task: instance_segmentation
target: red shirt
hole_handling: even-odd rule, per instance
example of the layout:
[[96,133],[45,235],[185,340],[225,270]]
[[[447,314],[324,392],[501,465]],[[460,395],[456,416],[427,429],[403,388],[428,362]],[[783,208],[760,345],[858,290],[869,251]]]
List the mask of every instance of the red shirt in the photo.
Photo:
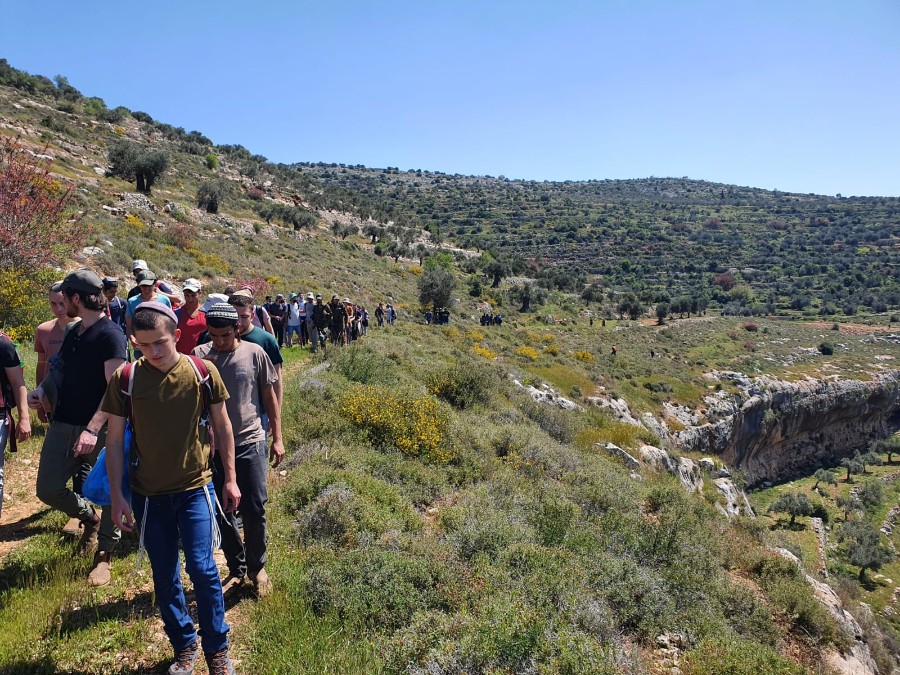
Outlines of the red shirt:
[[207,330],[206,317],[204,312],[197,310],[192,317],[183,307],[180,311],[178,324],[181,334],[176,344],[176,348],[179,353],[186,354],[191,354],[192,350],[196,347],[200,335]]

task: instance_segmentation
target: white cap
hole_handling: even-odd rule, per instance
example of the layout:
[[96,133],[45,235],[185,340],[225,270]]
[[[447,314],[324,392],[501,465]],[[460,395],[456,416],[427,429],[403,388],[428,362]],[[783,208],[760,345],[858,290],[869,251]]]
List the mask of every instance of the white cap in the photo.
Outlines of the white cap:
[[143,270],[149,269],[149,267],[145,260],[138,259],[133,261],[132,266],[132,271]]
[[192,291],[196,293],[200,291],[202,287],[201,283],[197,279],[193,278],[189,278],[184,281],[182,289]]
[[200,307],[200,311],[206,312],[214,305],[218,303],[228,303],[228,296],[223,294],[215,293],[211,293],[207,298],[203,305]]

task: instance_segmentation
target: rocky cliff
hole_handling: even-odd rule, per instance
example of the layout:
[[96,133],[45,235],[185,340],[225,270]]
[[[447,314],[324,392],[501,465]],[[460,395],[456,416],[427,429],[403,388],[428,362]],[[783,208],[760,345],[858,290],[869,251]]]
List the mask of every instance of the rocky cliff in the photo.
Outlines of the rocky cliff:
[[706,423],[689,424],[702,421],[695,416],[683,430],[670,435],[670,440],[684,449],[716,454],[731,467],[744,470],[751,485],[766,481],[780,480],[809,473],[817,467],[836,463],[842,458],[864,449],[871,440],[882,437],[900,428],[900,370],[877,375],[870,381],[809,379],[797,382],[788,382],[768,377],[748,378],[737,373],[714,373],[711,377],[730,380],[738,385],[739,394],[720,393],[707,398]]

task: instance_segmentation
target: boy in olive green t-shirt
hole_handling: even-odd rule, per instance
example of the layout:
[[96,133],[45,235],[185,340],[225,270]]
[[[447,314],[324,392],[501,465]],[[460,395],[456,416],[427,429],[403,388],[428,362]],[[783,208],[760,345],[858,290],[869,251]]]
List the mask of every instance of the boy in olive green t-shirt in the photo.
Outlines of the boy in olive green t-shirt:
[[[209,449],[201,442],[198,425],[204,410],[202,386],[188,356],[177,353],[175,345],[179,335],[175,313],[162,303],[149,302],[138,305],[132,321],[133,343],[144,354],[131,370],[131,409],[134,433],[129,469],[133,493],[131,506],[125,502],[121,487],[123,471],[126,397],[121,388],[121,369],[111,378],[101,408],[110,415],[107,437],[107,461],[114,523],[129,532],[140,521],[141,542],[150,557],[157,603],[176,658],[168,673],[191,674],[199,651],[197,633],[188,610],[181,581],[178,541],[183,545],[185,565],[194,587],[204,654],[212,675],[233,675],[234,671],[228,653],[228,633],[221,582],[212,551],[218,546],[214,493],[209,466]],[[223,403],[229,396],[214,365],[207,366],[212,390],[209,402],[210,419],[225,475],[222,499],[225,512],[235,511],[241,498],[235,475],[232,429]]]

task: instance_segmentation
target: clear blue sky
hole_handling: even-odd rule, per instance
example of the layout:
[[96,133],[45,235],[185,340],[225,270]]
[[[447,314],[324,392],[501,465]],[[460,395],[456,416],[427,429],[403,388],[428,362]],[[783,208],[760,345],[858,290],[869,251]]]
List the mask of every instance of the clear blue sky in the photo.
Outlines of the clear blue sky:
[[216,143],[238,143],[277,162],[320,161],[550,180],[681,176],[788,191],[851,195],[900,195],[900,4],[897,0],[657,1],[427,1],[313,2],[298,0],[244,2],[193,0],[118,3],[51,1],[4,3],[0,24],[0,57],[31,73],[66,76],[80,91],[210,136]]

